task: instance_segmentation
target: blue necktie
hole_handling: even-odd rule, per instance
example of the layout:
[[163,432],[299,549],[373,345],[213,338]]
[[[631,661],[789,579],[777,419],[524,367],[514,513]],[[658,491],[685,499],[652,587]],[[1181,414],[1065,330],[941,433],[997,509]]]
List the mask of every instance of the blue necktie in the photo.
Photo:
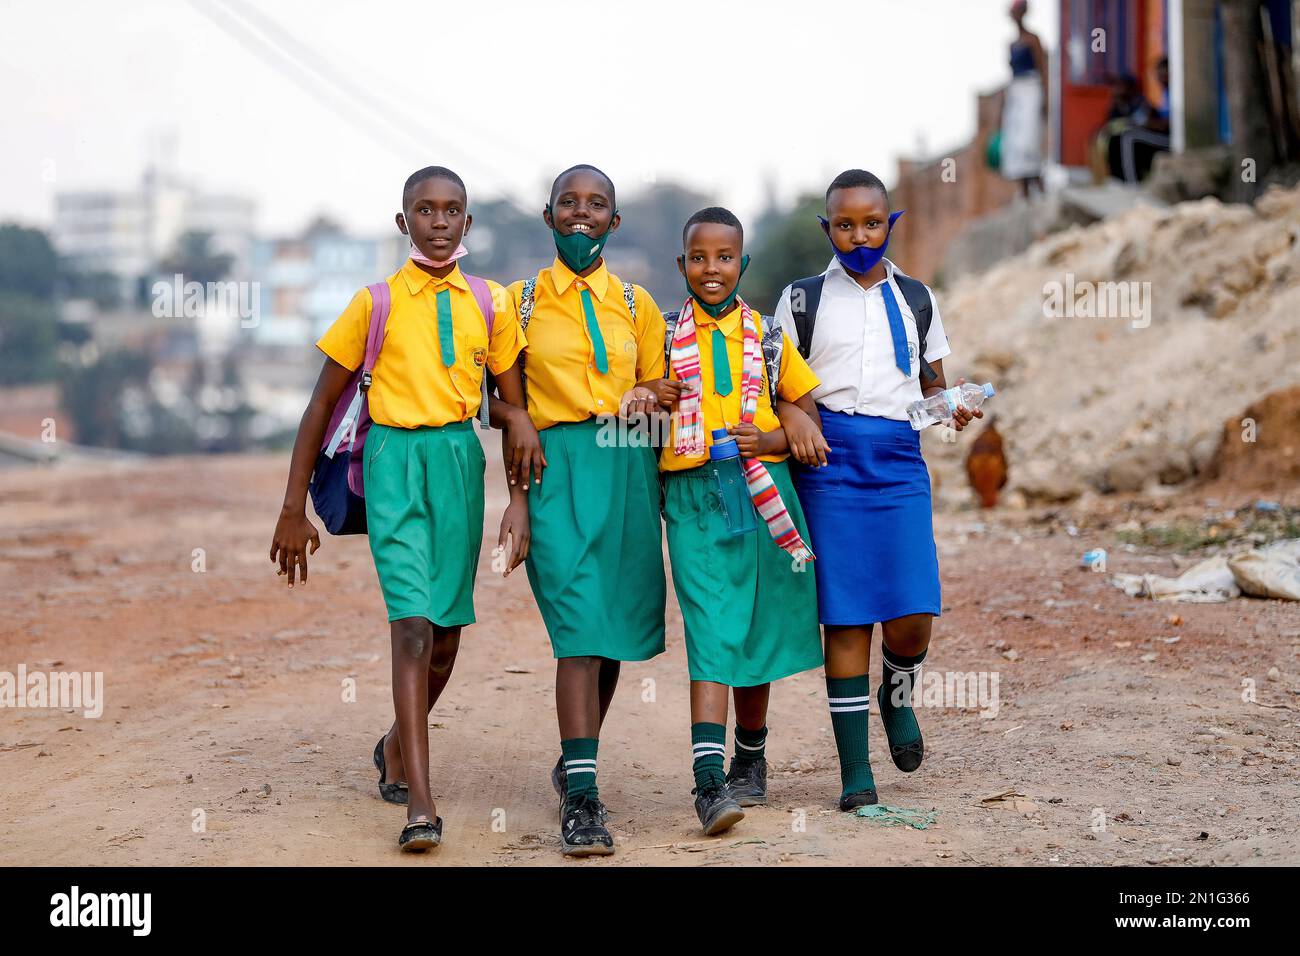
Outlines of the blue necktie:
[[906,376],[911,377],[911,365],[908,350],[908,341],[901,311],[894,295],[892,288],[887,279],[882,285],[882,293],[888,318],[893,345],[896,366]]

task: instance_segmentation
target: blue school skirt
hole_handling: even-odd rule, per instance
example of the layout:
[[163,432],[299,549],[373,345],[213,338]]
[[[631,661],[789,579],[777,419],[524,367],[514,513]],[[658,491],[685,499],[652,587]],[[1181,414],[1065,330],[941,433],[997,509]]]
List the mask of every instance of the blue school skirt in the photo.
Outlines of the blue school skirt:
[[866,625],[917,613],[940,615],[941,599],[937,557],[933,533],[930,477],[920,450],[920,435],[905,421],[833,412],[820,407],[823,433],[831,449],[826,467],[817,469],[796,466],[796,486],[812,539],[820,622],[829,625]]

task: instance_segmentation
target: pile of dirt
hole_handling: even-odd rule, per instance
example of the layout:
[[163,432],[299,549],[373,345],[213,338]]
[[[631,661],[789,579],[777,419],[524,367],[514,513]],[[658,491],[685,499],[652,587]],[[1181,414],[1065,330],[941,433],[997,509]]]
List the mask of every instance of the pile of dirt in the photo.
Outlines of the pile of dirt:
[[1300,485],[1300,385],[1271,393],[1248,406],[1240,416],[1234,416],[1224,423],[1222,441],[1209,469],[1210,476],[1226,481],[1267,490],[1293,489]]
[[[1250,207],[1206,199],[1161,209],[1138,207],[1104,222],[1055,234],[984,274],[965,278],[940,294],[940,306],[954,354],[944,361],[949,380],[994,381],[999,391],[988,407],[1005,442],[1010,478],[1002,499],[1012,504],[1070,500],[1086,494],[1146,490],[1228,474],[1253,481],[1280,459],[1296,467],[1296,401],[1285,394],[1256,405],[1266,394],[1300,385],[1300,189],[1274,188]],[[952,442],[936,427],[923,436],[942,506],[969,506],[974,500],[962,463],[969,437]],[[1225,447],[1225,430],[1240,445],[1242,422],[1252,408],[1261,427],[1251,449]]]

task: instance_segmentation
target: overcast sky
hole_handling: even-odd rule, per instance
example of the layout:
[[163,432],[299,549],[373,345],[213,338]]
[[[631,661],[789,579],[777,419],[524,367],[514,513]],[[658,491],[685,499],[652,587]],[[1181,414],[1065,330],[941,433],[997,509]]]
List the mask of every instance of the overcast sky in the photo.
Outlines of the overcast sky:
[[[56,191],[135,185],[159,131],[175,131],[180,172],[207,189],[242,193],[256,199],[261,232],[295,232],[320,211],[365,234],[389,229],[404,177],[420,165],[448,164],[466,179],[472,199],[508,193],[528,208],[541,207],[549,179],[566,165],[589,161],[607,170],[624,194],[653,179],[685,181],[745,217],[759,210],[768,183],[783,197],[824,185],[839,169],[863,165],[892,183],[899,154],[938,154],[969,139],[974,127],[974,95],[1006,82],[1008,45],[1014,34],[1006,0],[863,0],[858,3],[673,0],[634,3],[472,0],[462,4],[376,0],[348,4],[316,0],[135,0],[131,2],[0,0],[0,100],[3,104],[4,148],[0,150],[0,219],[48,225]],[[1056,3],[1031,2],[1030,25],[1055,47]]]

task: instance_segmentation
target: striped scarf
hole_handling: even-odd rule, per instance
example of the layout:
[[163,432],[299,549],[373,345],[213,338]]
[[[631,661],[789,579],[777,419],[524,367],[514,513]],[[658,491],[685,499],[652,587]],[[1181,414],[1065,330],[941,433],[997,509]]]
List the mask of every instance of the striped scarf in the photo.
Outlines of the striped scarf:
[[[674,333],[670,356],[671,369],[684,386],[674,415],[676,419],[675,454],[683,456],[698,456],[705,453],[704,428],[701,405],[702,383],[696,325],[693,313],[693,299],[688,299],[683,306]],[[799,534],[765,465],[756,458],[740,458],[751,498],[776,544],[800,562],[814,560],[814,555]],[[764,385],[764,361],[756,320],[749,306],[738,296],[744,339],[741,390],[741,422],[753,423],[760,392]]]

